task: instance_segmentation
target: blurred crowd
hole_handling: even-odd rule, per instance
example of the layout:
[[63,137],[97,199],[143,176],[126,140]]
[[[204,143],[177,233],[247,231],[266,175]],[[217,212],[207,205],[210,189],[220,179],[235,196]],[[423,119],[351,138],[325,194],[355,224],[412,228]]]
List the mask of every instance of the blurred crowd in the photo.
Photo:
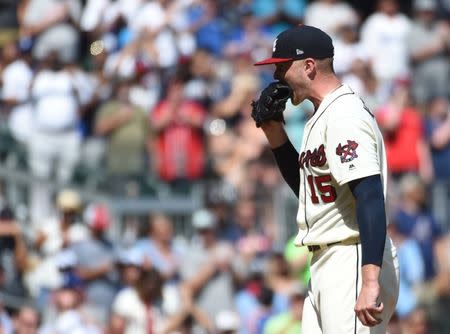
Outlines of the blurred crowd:
[[[334,38],[336,74],[359,94],[376,117],[385,139],[390,177],[388,192],[389,233],[397,247],[401,274],[400,295],[396,313],[390,324],[390,334],[450,333],[450,221],[440,221],[433,209],[432,193],[440,192],[441,207],[450,217],[450,0],[381,0],[370,2],[321,0],[0,0],[0,165],[29,174],[32,180],[25,216],[0,188],[0,333],[129,333],[300,333],[300,320],[308,279],[308,250],[294,246],[292,239],[281,241],[275,193],[283,184],[263,134],[250,119],[251,103],[266,84],[273,80],[271,67],[253,67],[253,63],[271,54],[274,37],[285,28],[302,23],[321,28]],[[115,220],[110,207],[101,201],[85,201],[73,187],[82,183],[110,195],[137,198],[157,193],[160,186],[167,185],[176,193],[186,193],[193,185],[209,183],[211,190],[203,208],[191,213],[192,235],[175,234],[173,217],[163,212],[151,212],[137,223],[128,218],[118,239],[107,234]],[[287,132],[296,149],[300,147],[304,123],[314,110],[307,100],[297,107],[288,103],[285,114]],[[289,221],[295,227],[295,211]]]

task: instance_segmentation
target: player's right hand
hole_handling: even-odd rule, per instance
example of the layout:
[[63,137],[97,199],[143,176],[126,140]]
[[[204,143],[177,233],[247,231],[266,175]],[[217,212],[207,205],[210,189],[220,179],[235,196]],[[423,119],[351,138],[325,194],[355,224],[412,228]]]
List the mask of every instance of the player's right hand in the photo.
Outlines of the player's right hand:
[[380,291],[380,287],[378,282],[371,282],[369,283],[363,283],[362,287],[357,300],[354,310],[358,318],[364,326],[372,327],[380,324],[382,320],[380,316],[384,308],[383,303],[378,301]]

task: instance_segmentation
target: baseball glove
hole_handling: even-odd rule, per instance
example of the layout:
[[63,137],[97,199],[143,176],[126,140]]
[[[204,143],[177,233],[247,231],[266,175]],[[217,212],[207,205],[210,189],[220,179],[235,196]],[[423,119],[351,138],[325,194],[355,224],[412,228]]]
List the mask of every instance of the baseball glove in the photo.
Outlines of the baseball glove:
[[261,93],[260,98],[256,101],[252,101],[252,111],[251,115],[255,122],[257,127],[260,127],[263,122],[270,120],[274,120],[280,122],[284,122],[283,112],[285,108],[287,100],[291,97],[292,93],[292,89],[287,85],[276,81],[269,84]]

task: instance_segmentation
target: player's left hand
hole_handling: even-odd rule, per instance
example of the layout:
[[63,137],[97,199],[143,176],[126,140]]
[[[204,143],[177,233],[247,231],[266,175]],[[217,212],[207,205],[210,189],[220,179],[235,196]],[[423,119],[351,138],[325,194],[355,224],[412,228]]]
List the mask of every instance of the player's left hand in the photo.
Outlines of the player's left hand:
[[277,81],[276,81],[269,84],[261,93],[260,97],[257,101],[253,101],[251,105],[252,107],[252,111],[251,115],[254,120],[257,127],[261,127],[262,123],[272,120],[284,123],[284,119],[283,112],[286,106],[286,102],[292,96],[292,89],[287,84]]
[[359,319],[363,325],[367,326],[372,327],[381,323],[380,315],[383,311],[384,307],[383,303],[378,301],[380,291],[380,287],[378,282],[372,282],[368,283],[363,283],[362,287],[355,306],[354,310]]

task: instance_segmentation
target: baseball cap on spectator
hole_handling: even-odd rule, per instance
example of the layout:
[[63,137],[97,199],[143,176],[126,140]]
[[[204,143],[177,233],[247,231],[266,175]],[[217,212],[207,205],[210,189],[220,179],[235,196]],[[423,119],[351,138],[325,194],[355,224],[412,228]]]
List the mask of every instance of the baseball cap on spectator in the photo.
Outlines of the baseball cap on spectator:
[[91,204],[87,206],[83,214],[84,222],[90,227],[95,230],[103,230],[107,229],[110,225],[110,214],[108,208],[103,204],[99,204]]
[[76,267],[78,262],[75,252],[69,249],[64,249],[55,255],[54,260],[57,268],[62,271],[64,270],[68,270]]
[[126,265],[139,267],[143,266],[144,262],[144,257],[142,253],[138,249],[134,248],[124,250],[120,251],[117,257],[117,262],[118,264],[128,266]]
[[217,219],[213,213],[209,210],[205,209],[200,209],[196,211],[195,211],[192,217],[192,223],[193,227],[199,230],[204,229],[211,229],[215,227],[217,223]]
[[302,25],[285,30],[280,33],[275,40],[273,44],[273,50],[272,57],[253,64],[257,66],[261,65],[281,63],[308,58],[323,59],[333,57],[334,53],[334,49],[331,37],[323,31],[315,27],[306,25]]
[[215,323],[216,329],[220,332],[224,332],[237,331],[239,328],[240,324],[240,320],[238,315],[236,312],[229,310],[222,310],[216,315],[215,319]]
[[65,189],[58,193],[58,195],[56,201],[57,208],[62,211],[79,211],[81,208],[81,199],[79,193],[73,190],[69,189]]
[[0,209],[0,220],[3,221],[10,221],[15,219],[14,211],[9,207],[7,206],[5,206]]
[[61,282],[59,286],[57,287],[60,289],[71,289],[78,290],[84,287],[83,280],[73,271],[68,271],[64,273],[63,273]]

